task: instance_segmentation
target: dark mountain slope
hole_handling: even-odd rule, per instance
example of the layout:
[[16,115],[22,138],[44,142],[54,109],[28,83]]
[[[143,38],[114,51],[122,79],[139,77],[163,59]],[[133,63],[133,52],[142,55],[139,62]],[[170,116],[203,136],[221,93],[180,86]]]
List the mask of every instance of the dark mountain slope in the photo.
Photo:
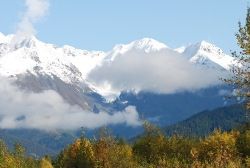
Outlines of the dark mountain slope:
[[230,106],[218,108],[213,110],[207,110],[194,115],[187,119],[170,126],[168,126],[163,129],[166,134],[169,135],[178,134],[186,136],[204,136],[210,133],[216,129],[218,128],[222,130],[230,130],[238,127],[243,123],[245,122],[245,109],[243,105],[241,104],[236,104]]

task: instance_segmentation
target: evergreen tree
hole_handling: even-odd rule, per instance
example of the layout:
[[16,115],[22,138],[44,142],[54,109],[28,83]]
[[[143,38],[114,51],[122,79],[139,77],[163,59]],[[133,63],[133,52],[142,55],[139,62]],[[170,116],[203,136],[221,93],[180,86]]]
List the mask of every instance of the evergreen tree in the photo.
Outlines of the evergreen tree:
[[239,30],[237,34],[236,35],[237,44],[238,44],[241,50],[241,52],[239,53],[233,52],[233,56],[235,57],[237,61],[237,65],[234,66],[232,71],[234,75],[231,79],[227,79],[226,82],[228,82],[233,85],[237,87],[237,97],[241,97],[245,99],[246,103],[247,112],[246,116],[249,123],[250,98],[250,48],[250,8],[248,8],[247,13],[245,25],[243,25],[243,27],[241,22],[239,22]]

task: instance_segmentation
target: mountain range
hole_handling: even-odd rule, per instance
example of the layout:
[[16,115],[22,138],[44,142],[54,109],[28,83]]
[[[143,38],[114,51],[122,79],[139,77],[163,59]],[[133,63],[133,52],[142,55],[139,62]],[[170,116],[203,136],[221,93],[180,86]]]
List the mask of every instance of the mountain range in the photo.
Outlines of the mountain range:
[[[86,115],[90,118],[86,120],[82,120],[83,126],[94,128],[104,125],[111,125],[114,129],[116,134],[128,137],[134,136],[138,131],[137,115],[133,112],[126,112],[126,108],[130,107],[134,107],[140,119],[145,119],[162,126],[170,125],[187,118],[199,112],[233,104],[235,100],[225,99],[225,96],[233,94],[233,88],[225,85],[219,78],[228,76],[232,67],[237,65],[237,61],[232,57],[224,53],[219,47],[205,41],[200,42],[175,49],[169,47],[163,43],[150,38],[145,38],[134,41],[128,44],[120,44],[116,46],[108,52],[100,51],[90,51],[78,49],[71,46],[65,45],[61,47],[43,42],[33,36],[25,37],[19,37],[16,35],[4,35],[0,32],[0,74],[1,80],[10,80],[13,85],[26,94],[24,97],[32,93],[42,94],[47,91],[52,91],[58,94],[63,100],[63,102],[73,107],[77,107],[87,113],[80,117],[81,112],[67,112],[67,117],[62,117],[64,121],[63,128],[67,128],[68,125],[74,124],[74,120],[67,121],[68,118],[80,118]],[[16,123],[22,128],[26,128],[43,130],[43,128],[38,126],[33,126],[40,118],[43,112],[42,109],[31,120],[23,111],[22,115],[17,115],[18,111],[9,116],[4,107],[0,107],[1,115],[0,126],[6,129],[16,129],[12,122]],[[53,120],[65,114],[57,113],[52,118],[53,111],[48,108],[50,112],[42,117]],[[54,97],[48,97],[46,102],[42,103],[50,106],[54,106]],[[87,115],[92,114],[95,116],[94,121],[90,121],[91,117]],[[61,126],[63,121],[58,121],[56,129]],[[74,129],[81,128],[81,124],[77,124]],[[34,122],[30,127],[28,121]],[[25,107],[32,103],[32,102],[25,104]],[[21,124],[26,122],[25,127]],[[13,96],[7,99],[12,100]],[[39,108],[44,106],[39,104]],[[1,94],[10,94],[4,92]]]
[[2,129],[0,135],[11,147],[16,140],[28,147],[29,154],[41,155],[45,153],[55,154],[81,134],[81,126],[90,129],[87,133],[90,137],[101,126],[109,126],[115,135],[127,138],[133,137],[142,131],[138,120],[146,120],[166,128],[166,133],[176,126],[166,127],[184,120],[200,112],[230,105],[235,104],[235,100],[224,98],[235,93],[233,88],[224,84],[219,78],[226,78],[230,73],[231,68],[238,64],[234,58],[226,54],[218,47],[205,41],[200,42],[175,49],[169,47],[163,43],[150,38],[145,38],[126,44],[115,45],[109,52],[99,51],[90,51],[78,49],[67,45],[60,47],[40,41],[35,36],[21,37],[14,35],[4,35],[0,32],[0,77],[2,81],[0,87],[0,125]]

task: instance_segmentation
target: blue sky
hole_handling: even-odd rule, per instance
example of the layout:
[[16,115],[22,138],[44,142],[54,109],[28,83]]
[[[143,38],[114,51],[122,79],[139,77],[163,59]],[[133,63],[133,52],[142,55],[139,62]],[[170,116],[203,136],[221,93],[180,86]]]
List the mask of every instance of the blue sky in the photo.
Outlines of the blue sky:
[[[103,1],[97,0],[50,0],[50,6],[49,13],[39,22],[35,26],[38,38],[43,41],[59,45],[68,44],[79,48],[91,50],[102,50],[106,51],[111,49],[115,44],[128,42],[145,37],[150,37],[165,43],[169,46],[175,48],[190,43],[206,40],[215,44],[220,47],[228,53],[232,50],[235,50],[237,47],[234,35],[238,29],[238,21],[244,21],[248,4],[246,0],[156,0],[107,0]],[[17,24],[25,10],[24,0],[5,0],[1,2],[0,11],[0,32],[7,34],[15,32]]]

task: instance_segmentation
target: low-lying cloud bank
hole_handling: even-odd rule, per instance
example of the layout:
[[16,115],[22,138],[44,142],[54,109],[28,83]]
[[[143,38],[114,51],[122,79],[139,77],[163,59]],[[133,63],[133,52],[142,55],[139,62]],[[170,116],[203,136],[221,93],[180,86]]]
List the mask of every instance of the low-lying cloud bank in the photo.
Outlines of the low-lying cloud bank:
[[95,128],[106,125],[113,124],[126,124],[130,126],[136,126],[140,125],[139,116],[135,108],[136,107],[129,106],[123,111],[116,112],[112,114],[109,114],[105,112],[96,113],[82,110],[79,106],[72,106],[65,102],[61,96],[54,91],[50,90],[45,91],[41,93],[30,93],[22,91],[5,78],[0,78],[1,81],[0,86],[0,128],[6,128],[10,129],[19,128],[28,128],[46,130],[72,130],[77,129],[81,127],[91,128]]
[[211,69],[200,68],[189,62],[188,58],[170,49],[165,49],[160,51],[147,53],[142,51],[136,50],[132,50],[124,54],[117,55],[114,60],[108,60],[104,62],[102,66],[96,68],[89,74],[88,79],[89,81],[100,88],[110,90],[109,94],[110,93],[118,93],[125,90],[132,90],[136,92],[143,91],[147,91],[157,93],[162,93],[167,94],[174,93],[180,91],[194,91],[198,89],[205,88],[220,83],[219,76],[218,72]]

